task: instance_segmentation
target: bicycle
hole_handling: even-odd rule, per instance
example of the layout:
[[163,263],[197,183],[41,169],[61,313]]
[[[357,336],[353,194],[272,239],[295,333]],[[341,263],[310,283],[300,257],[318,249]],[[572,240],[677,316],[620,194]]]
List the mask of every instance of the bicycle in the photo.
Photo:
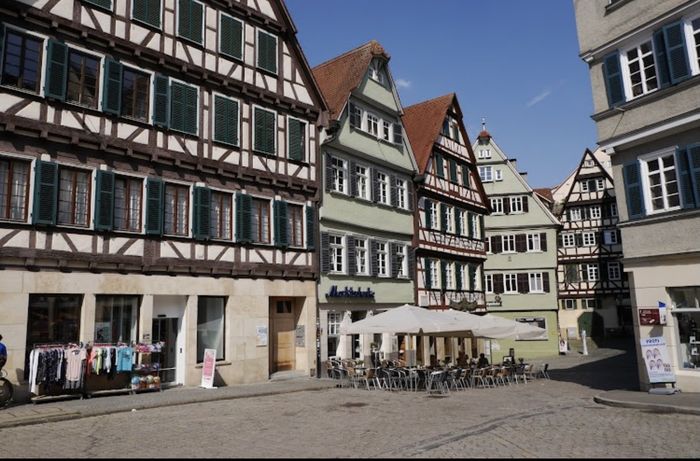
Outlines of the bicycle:
[[1,369],[0,372],[0,409],[10,404],[12,400],[13,393],[14,389],[10,381],[6,379],[7,373],[5,369]]

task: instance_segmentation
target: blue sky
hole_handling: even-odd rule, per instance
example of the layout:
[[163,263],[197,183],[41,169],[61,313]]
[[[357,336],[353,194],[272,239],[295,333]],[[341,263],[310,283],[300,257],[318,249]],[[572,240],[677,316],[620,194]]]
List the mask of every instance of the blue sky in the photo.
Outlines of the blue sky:
[[585,149],[595,147],[596,135],[594,122],[590,119],[593,109],[587,65],[580,59],[572,0],[285,0],[298,30],[298,38],[309,62],[312,67],[374,39],[378,40],[391,56],[390,69],[398,86],[402,105],[407,106],[452,92],[457,92],[471,142],[481,129],[481,117],[486,117],[487,129],[509,157],[517,158],[519,171],[528,171],[528,181],[532,187],[551,187],[561,182],[578,164]]

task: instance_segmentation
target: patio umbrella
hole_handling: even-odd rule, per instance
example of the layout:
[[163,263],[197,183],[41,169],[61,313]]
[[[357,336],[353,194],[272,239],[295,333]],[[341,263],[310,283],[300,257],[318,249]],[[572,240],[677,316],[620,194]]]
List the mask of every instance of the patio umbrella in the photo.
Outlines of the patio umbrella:
[[440,332],[452,329],[452,321],[450,317],[441,312],[427,309],[412,305],[406,304],[374,315],[353,323],[348,326],[341,325],[340,334],[372,334],[377,333],[400,334],[423,334]]
[[[336,357],[347,358],[347,338],[341,337],[338,343],[337,349],[335,352]],[[342,331],[343,328],[346,327],[352,323],[350,311],[345,311],[343,318],[338,328]]]
[[492,314],[485,314],[482,318],[487,318],[490,323],[494,325],[493,330],[485,329],[481,331],[487,336],[491,330],[495,334],[501,334],[502,330],[500,329],[506,330],[512,327],[513,331],[504,336],[490,336],[495,339],[513,337],[516,339],[534,339],[542,337],[546,334],[546,330],[526,323],[519,322]]
[[466,337],[494,339],[512,338],[519,339],[530,339],[542,336],[546,331],[541,328],[507,319],[490,314],[480,316],[466,312],[450,309],[443,312],[453,320],[449,327],[453,330],[443,330],[440,335],[459,337]]

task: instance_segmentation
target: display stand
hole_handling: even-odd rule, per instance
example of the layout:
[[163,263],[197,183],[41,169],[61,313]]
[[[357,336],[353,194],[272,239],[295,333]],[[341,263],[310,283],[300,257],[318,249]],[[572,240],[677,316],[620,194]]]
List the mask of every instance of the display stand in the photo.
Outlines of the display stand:
[[[54,383],[49,382],[38,384],[39,393],[29,399],[34,404],[43,402],[60,400],[78,398],[83,399],[83,388],[79,387],[75,389],[64,389],[61,383]],[[68,348],[77,347],[83,347],[82,343],[60,343],[40,344],[33,344],[34,349]]]
[[[152,352],[138,351],[135,353],[139,354],[139,361],[132,371],[131,388],[130,387],[131,394],[150,391],[162,391],[159,374],[160,368],[160,363],[152,361],[152,355],[158,352]],[[138,383],[135,383],[136,378],[138,378]]]
[[[133,352],[138,358],[137,362],[133,367],[131,371],[116,373],[114,380],[118,386],[114,388],[87,390],[87,385],[85,389],[85,395],[89,397],[102,395],[123,394],[128,394],[132,395],[138,392],[145,391],[161,390],[160,379],[156,379],[160,365],[156,362],[152,363],[150,358],[152,345],[142,344],[132,344]],[[105,380],[104,375],[91,375],[92,383],[94,386],[95,381],[100,380],[98,386],[104,386],[111,383]],[[94,347],[107,346],[113,346],[116,344],[95,344]]]

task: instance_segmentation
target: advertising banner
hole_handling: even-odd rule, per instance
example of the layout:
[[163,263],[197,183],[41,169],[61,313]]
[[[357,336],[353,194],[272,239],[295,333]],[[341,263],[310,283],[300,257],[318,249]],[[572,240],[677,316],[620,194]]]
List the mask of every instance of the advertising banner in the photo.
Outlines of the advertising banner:
[[214,349],[205,349],[204,354],[202,370],[202,374],[201,387],[209,389],[213,389],[215,387],[213,385],[215,372],[216,350]]
[[676,378],[671,365],[664,337],[653,337],[640,340],[641,346],[641,352],[649,378],[649,383],[676,383]]

